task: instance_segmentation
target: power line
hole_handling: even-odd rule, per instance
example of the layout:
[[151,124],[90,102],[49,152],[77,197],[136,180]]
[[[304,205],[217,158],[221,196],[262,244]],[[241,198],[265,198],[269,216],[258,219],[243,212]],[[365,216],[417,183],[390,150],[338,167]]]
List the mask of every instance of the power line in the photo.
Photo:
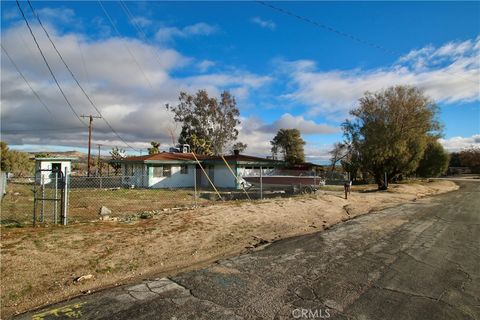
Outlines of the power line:
[[30,0],[28,0],[28,3],[32,12],[37,19],[41,27],[44,31],[51,44],[68,71],[91,105],[97,112],[107,125],[114,134],[124,143],[129,147],[135,151],[138,151],[133,147],[120,136],[107,120],[103,116],[101,112],[84,89],[66,62],[54,43],[45,27],[43,25],[38,15],[32,5]]
[[67,104],[78,120],[84,125],[86,125],[85,124],[75,110],[66,96],[58,81],[53,72],[43,52],[40,47],[36,38],[24,13],[22,9],[18,0],[16,0],[17,7],[18,7],[21,13],[22,17],[25,22],[34,41],[49,71],[55,82]]
[[50,115],[54,116],[53,114],[48,107],[33,88],[22,72],[20,70],[16,64],[7,51],[2,44],[0,44],[1,48],[4,52],[9,60],[16,70],[17,71],[28,86],[32,92],[38,100],[40,102]]
[[80,55],[82,62],[83,67],[85,72],[85,75],[87,80],[87,84],[91,82],[91,79],[89,73],[87,69],[84,55],[81,46],[80,42],[77,42],[77,47],[78,45]]
[[[123,10],[134,26],[135,28],[141,36],[147,43],[151,43],[142,27],[135,21],[134,16],[128,7],[126,3],[122,0],[120,0],[119,3]],[[161,58],[158,52],[154,46],[152,46],[152,50],[154,54],[156,60],[161,67],[162,65]]]
[[278,7],[266,2],[262,1],[255,1],[257,3],[272,9],[283,14],[287,15],[311,24],[323,29],[341,36],[363,44],[383,51],[389,54],[399,54],[392,50],[371,42],[365,40],[357,37],[351,34],[342,31],[327,25],[313,20],[304,16],[302,16],[282,8]]
[[[367,41],[358,37],[343,31],[337,29],[317,21],[311,19],[304,16],[299,15],[293,12],[273,5],[269,2],[261,1],[254,1],[257,3],[273,10],[300,20],[316,26],[323,29],[354,41],[374,48],[382,51],[390,55],[399,56],[402,54],[396,51],[377,44],[372,42]],[[479,83],[479,81],[475,81],[464,77],[460,75],[453,73],[443,69],[442,72],[443,72],[470,82],[477,84]]]
[[[126,49],[132,58],[144,77],[146,81],[151,88],[152,89],[154,89],[151,83],[143,69],[133,54],[129,47],[125,42],[124,45]],[[119,37],[122,37],[121,34],[115,24],[113,20],[106,10],[102,3],[101,4],[101,0],[97,0],[104,13],[108,19],[110,23]]]

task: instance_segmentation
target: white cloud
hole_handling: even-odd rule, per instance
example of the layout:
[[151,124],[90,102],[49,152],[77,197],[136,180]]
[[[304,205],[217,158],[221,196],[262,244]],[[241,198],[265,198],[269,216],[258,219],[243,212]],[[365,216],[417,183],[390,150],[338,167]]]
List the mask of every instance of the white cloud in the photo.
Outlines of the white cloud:
[[459,136],[453,137],[446,139],[439,139],[439,141],[443,146],[444,148],[450,152],[457,152],[471,147],[480,148],[480,134],[475,134],[477,135],[473,135],[470,137],[465,137]]
[[43,7],[45,8],[37,9],[35,10],[42,20],[46,19],[49,21],[53,22],[70,23],[74,20],[75,16],[75,12],[71,9],[67,8],[57,8]]
[[204,72],[206,71],[215,65],[215,62],[210,60],[203,60],[197,64],[197,68],[202,72]]
[[285,113],[278,119],[271,124],[263,126],[262,129],[266,132],[275,133],[281,129],[299,129],[302,134],[330,134],[339,132],[339,128],[332,127],[328,125],[324,124],[318,124],[312,120],[307,120],[302,116],[294,116],[288,113]]
[[259,17],[253,17],[251,20],[251,22],[258,25],[263,28],[267,28],[268,29],[273,30],[276,28],[276,24],[271,20],[265,20]]
[[[318,124],[311,120],[307,120],[300,116],[296,116],[286,113],[276,120],[269,124],[256,117],[241,118],[241,124],[239,127],[239,135],[238,140],[248,144],[247,153],[250,154],[264,156],[271,154],[271,146],[270,142],[273,138],[279,129],[286,128],[297,128],[301,131],[302,135],[319,134],[327,134],[336,133],[339,129],[322,124]],[[330,148],[325,146],[319,147],[307,142],[305,149],[305,153],[308,160],[325,160]]]
[[[234,71],[196,74],[191,72],[189,77],[173,75],[174,71],[192,64],[193,58],[187,57],[175,50],[151,46],[137,39],[112,37],[98,40],[93,40],[80,33],[61,33],[52,26],[47,25],[52,38],[65,60],[102,113],[121,136],[134,146],[144,148],[149,140],[157,140],[166,145],[172,143],[168,130],[173,129],[178,133],[179,128],[174,124],[171,113],[165,109],[165,103],[176,104],[179,91],[186,90],[192,93],[199,89],[206,89],[212,95],[218,96],[221,90],[230,90],[241,93],[246,96],[253,90],[259,89],[270,81],[269,77],[238,69]],[[53,117],[45,111],[2,52],[1,65],[1,107],[2,139],[11,144],[35,144],[85,147],[87,130],[84,129],[69,109],[52,80],[32,40],[22,36],[30,34],[23,24],[15,24],[11,27],[2,30],[2,43],[31,84],[52,111]],[[96,113],[70,77],[38,25],[33,24],[33,32],[37,35],[40,46],[45,50],[45,54],[70,101],[78,113],[92,114]],[[93,139],[108,146],[125,146],[111,131],[101,119],[95,121]],[[141,72],[125,47],[127,46],[146,75]]]
[[131,23],[135,25],[137,25],[141,27],[147,27],[151,25],[152,24],[152,20],[149,19],[141,16],[136,16],[131,19],[130,20]]
[[158,30],[155,36],[156,39],[161,42],[166,42],[170,41],[175,37],[186,38],[192,36],[205,36],[213,34],[218,32],[218,28],[203,22],[200,22],[195,24],[186,26],[182,28],[174,27],[163,27]]
[[361,96],[367,91],[376,91],[394,85],[410,85],[417,86],[423,89],[425,93],[438,102],[450,103],[459,102],[470,102],[479,100],[480,76],[480,36],[474,40],[470,40],[462,42],[451,42],[437,49],[431,46],[412,51],[399,59],[397,63],[390,67],[367,70],[357,69],[349,70],[317,71],[315,61],[301,60],[290,62],[280,62],[281,71],[288,73],[291,78],[291,84],[297,88],[284,97],[306,104],[310,107],[309,114],[314,115],[345,116],[349,110],[353,108]]

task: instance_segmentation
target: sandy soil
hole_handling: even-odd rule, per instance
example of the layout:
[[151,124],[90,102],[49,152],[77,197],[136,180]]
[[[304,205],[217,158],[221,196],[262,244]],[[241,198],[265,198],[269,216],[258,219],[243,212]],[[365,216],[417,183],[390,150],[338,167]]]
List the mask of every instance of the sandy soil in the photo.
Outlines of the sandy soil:
[[[388,191],[378,192],[354,191],[346,201],[341,191],[321,190],[314,195],[252,202],[227,202],[194,210],[163,212],[151,218],[130,223],[110,222],[98,222],[72,225],[65,227],[1,229],[1,300],[2,316],[5,317],[74,296],[148,277],[169,275],[188,269],[200,267],[220,258],[235,255],[254,248],[260,244],[297,235],[319,231],[339,222],[376,210],[415,200],[422,197],[455,190],[459,187],[454,182],[437,180],[432,182],[392,185]],[[92,279],[74,283],[75,278],[89,274],[94,275]]]

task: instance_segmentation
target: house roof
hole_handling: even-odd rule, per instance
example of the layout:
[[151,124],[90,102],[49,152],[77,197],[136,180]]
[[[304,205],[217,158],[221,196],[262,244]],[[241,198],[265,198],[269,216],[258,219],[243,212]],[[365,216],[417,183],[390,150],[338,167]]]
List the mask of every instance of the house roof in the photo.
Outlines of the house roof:
[[[192,153],[182,153],[166,152],[162,152],[157,154],[140,156],[129,157],[119,160],[111,160],[111,162],[126,162],[149,163],[192,163],[196,162],[195,158]],[[271,164],[280,163],[281,161],[245,155],[240,154],[238,155],[230,155],[224,156],[227,162],[232,163],[242,163],[255,164],[260,163],[264,164],[266,163]],[[196,156],[199,161],[212,162],[223,162],[221,156],[213,156],[197,155]]]
[[[264,158],[246,155],[240,154],[236,155],[228,155],[224,156],[224,157],[227,162],[234,163],[247,163],[251,164],[262,163],[274,164],[281,163],[282,161]],[[222,162],[223,164],[223,159],[219,156],[213,156],[215,157],[210,157],[206,159],[205,158],[206,162]]]
[[[184,153],[164,152],[154,154],[141,156],[127,157],[121,160],[117,160],[114,162],[173,162],[189,162],[196,161],[192,153]],[[199,155],[195,156],[200,160],[204,160],[207,156]]]
[[37,161],[73,161],[77,160],[77,158],[67,157],[35,157],[34,160]]

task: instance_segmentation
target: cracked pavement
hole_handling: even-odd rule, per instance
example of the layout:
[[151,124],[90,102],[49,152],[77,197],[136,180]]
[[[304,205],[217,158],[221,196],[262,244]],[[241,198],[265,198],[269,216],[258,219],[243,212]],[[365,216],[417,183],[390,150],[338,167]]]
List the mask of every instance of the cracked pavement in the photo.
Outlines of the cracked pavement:
[[[140,283],[110,289],[84,296],[17,317],[23,319],[56,319],[60,318],[111,319],[298,319],[307,318],[362,319],[480,319],[480,182],[458,182],[461,188],[457,191],[365,215],[337,225],[325,231],[283,240],[261,247],[237,257],[221,260],[205,268],[180,274],[167,278],[145,280]],[[307,310],[303,314],[297,310]]]

